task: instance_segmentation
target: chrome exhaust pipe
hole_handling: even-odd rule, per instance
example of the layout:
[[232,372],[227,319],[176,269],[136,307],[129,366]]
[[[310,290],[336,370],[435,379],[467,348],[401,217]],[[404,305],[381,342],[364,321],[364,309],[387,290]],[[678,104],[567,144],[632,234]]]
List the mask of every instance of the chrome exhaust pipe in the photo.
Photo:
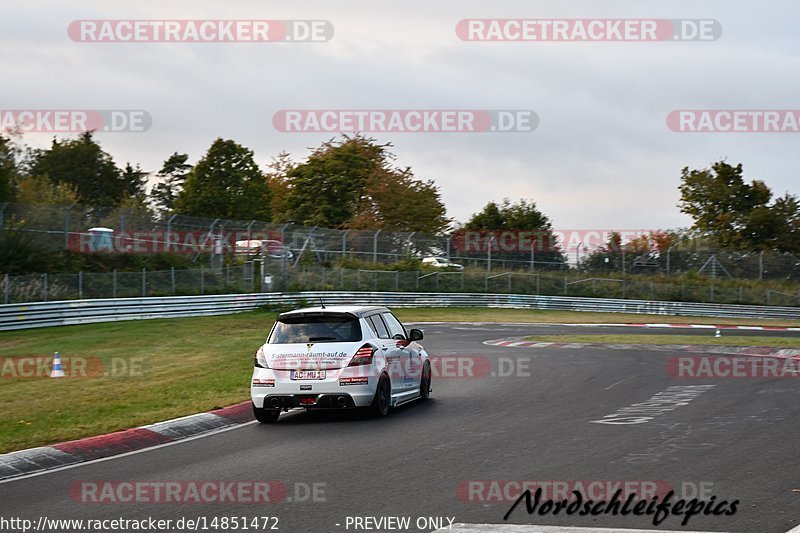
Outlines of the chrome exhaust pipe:
[[270,398],[269,403],[271,407],[275,408],[279,408],[280,406],[280,402],[279,398],[273,397],[274,398]]
[[346,397],[342,396],[338,396],[336,400],[339,407],[344,407],[348,404],[347,403]]

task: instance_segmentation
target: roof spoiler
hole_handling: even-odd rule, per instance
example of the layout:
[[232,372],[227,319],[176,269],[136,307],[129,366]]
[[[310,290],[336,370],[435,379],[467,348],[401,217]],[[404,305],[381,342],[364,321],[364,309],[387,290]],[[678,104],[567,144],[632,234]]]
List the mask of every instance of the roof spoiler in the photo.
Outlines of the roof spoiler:
[[338,311],[319,310],[317,311],[292,311],[279,314],[276,320],[281,320],[285,318],[312,317],[334,316],[345,317],[356,319],[359,317],[355,314],[350,312]]

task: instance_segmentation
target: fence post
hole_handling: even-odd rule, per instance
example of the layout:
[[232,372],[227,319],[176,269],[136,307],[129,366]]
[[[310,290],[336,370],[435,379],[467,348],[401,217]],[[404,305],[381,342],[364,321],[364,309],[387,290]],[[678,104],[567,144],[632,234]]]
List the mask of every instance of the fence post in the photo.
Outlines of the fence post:
[[565,273],[564,275],[563,283],[564,285],[564,294],[565,296],[569,293],[568,292],[567,276]]
[[339,281],[339,285],[341,290],[344,290],[344,268],[340,267],[339,272],[340,272]]
[[342,237],[342,242],[341,257],[344,258],[346,254],[347,246],[347,236],[351,230],[349,229],[348,229],[343,232]]
[[48,300],[48,274],[44,272],[43,277],[43,300],[46,301]]
[[355,290],[360,290],[361,288],[361,270],[359,269],[357,269],[357,289]]
[[173,213],[167,221],[166,225],[167,229],[165,239],[165,244],[164,249],[168,252],[172,250],[171,246],[172,222],[178,215]]
[[535,240],[534,240],[531,245],[530,262],[530,272],[533,273],[535,269]]
[[141,286],[142,292],[142,297],[146,297],[146,268],[142,268]]
[[113,268],[112,277],[112,298],[116,298],[117,296],[117,270]]
[[484,292],[487,293],[488,293],[488,277],[489,275],[487,271],[485,274],[484,272]]
[[[251,220],[247,227],[247,241],[251,240],[252,236],[252,226],[258,221],[254,220]],[[234,245],[235,247],[235,242]]]
[[536,294],[539,295],[540,293],[540,274],[536,274]]
[[83,300],[83,273],[81,269],[78,274],[78,295],[79,299]]
[[764,272],[763,263],[764,251],[762,250],[759,255],[759,280],[763,282],[763,270]]
[[69,249],[69,213],[71,209],[76,205],[74,203],[64,209],[64,250]]
[[5,273],[4,278],[4,303],[7,304],[9,303],[9,282],[10,284],[9,275]]
[[671,247],[667,249],[666,268],[666,275],[670,277],[670,271],[671,263],[670,265],[671,255]]
[[377,263],[377,257],[378,253],[377,249],[378,243],[378,237],[382,230],[383,229],[378,229],[374,235],[373,238],[373,263]]
[[202,264],[200,266],[200,294],[203,295],[204,293],[204,268]]
[[399,276],[400,272],[401,271],[397,270],[395,272],[395,291],[398,292],[399,292]]
[[416,271],[415,274],[415,290],[418,290],[419,288],[419,281],[421,272],[420,271]]
[[171,268],[171,277],[172,295],[174,296],[176,293],[176,285],[175,270],[174,266],[172,267]]
[[713,283],[710,287],[710,300],[713,304],[715,296],[714,286]]
[[465,284],[465,272],[463,269],[461,272],[461,284],[460,286],[463,291]]
[[509,273],[507,275],[508,284],[507,282],[507,291],[510,295],[511,291],[512,279],[512,275],[513,274]]

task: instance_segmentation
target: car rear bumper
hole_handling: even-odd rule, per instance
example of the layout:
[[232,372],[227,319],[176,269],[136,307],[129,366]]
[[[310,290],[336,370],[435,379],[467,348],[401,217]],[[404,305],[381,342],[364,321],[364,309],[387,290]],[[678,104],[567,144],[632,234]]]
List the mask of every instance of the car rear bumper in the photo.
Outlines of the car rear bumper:
[[320,409],[343,409],[369,406],[373,401],[379,376],[366,375],[364,367],[327,370],[326,380],[291,380],[289,371],[255,368],[251,382],[251,399],[256,407],[289,409],[297,407]]

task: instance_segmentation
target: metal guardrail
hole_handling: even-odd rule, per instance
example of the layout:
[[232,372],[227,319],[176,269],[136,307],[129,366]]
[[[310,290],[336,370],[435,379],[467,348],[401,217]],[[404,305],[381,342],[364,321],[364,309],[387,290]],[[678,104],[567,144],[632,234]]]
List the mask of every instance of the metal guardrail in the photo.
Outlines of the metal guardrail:
[[0,331],[16,330],[52,326],[84,324],[127,320],[184,317],[227,314],[251,310],[265,305],[288,307],[303,305],[317,305],[321,298],[326,304],[384,305],[390,307],[474,307],[607,312],[672,316],[678,315],[741,318],[800,319],[800,308],[635,300],[505,294],[461,293],[353,292],[316,291],[291,293],[269,293],[203,296],[161,297],[58,301],[21,304],[0,305]]

